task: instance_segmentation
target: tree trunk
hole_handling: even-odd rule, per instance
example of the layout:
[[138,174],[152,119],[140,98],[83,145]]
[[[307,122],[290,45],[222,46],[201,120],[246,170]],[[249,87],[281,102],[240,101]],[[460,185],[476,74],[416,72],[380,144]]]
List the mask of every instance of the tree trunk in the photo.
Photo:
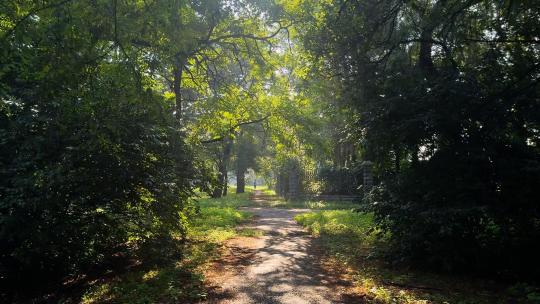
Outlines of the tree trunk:
[[236,193],[245,193],[245,184],[246,158],[246,154],[241,144],[242,142],[243,132],[241,129],[237,137],[239,145],[238,145],[236,161]]
[[424,71],[430,74],[434,71],[434,66],[432,58],[432,49],[433,45],[432,41],[433,29],[431,28],[426,28],[422,31],[421,35],[420,50],[418,62],[419,67]]
[[213,192],[212,197],[213,198],[220,198],[223,194],[223,190],[224,179],[226,172],[226,166],[222,156],[222,158],[218,164],[218,182],[216,187]]
[[227,196],[228,192],[228,173],[226,169],[224,172],[223,189],[223,196]]
[[182,116],[182,100],[181,89],[183,69],[183,61],[179,58],[177,58],[175,64],[174,71],[173,69],[174,76],[173,89],[175,96],[175,115],[178,120],[181,120]]
[[244,193],[245,191],[245,172],[246,170],[240,163],[237,167],[236,174],[236,178],[237,184],[236,193]]
[[401,147],[397,146],[396,146],[394,150],[395,154],[395,160],[394,158],[395,164],[395,171],[398,175],[400,173],[401,161]]
[[420,45],[418,62],[418,66],[428,77],[437,73],[432,59],[433,39],[434,30],[441,24],[446,1],[441,0],[434,3],[432,9],[428,12],[420,12],[423,16],[422,18],[420,38]]
[[232,146],[232,139],[226,138],[224,144],[222,156],[218,163],[218,171],[219,169],[218,178],[218,186],[214,189],[212,197],[217,198],[221,197],[227,194],[227,164],[229,160],[231,154]]
[[[181,52],[177,52],[174,58],[173,74],[173,92],[175,95],[175,116],[179,122],[182,118],[182,98],[181,94],[182,78],[184,64],[186,59],[183,57]],[[179,29],[181,26],[181,0],[175,0],[170,4],[172,4],[171,15],[171,20],[175,27],[175,28]]]

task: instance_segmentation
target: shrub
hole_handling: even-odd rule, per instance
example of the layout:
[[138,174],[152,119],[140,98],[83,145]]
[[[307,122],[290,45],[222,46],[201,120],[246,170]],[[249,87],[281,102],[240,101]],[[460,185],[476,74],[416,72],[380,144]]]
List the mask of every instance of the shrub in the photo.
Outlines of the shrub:
[[[102,61],[94,60],[87,64],[85,60],[95,57],[95,49],[88,46],[92,35],[82,29],[80,23],[72,26],[79,29],[76,36],[63,32],[65,28],[55,23],[63,21],[60,17],[48,19],[44,15],[39,24],[44,26],[24,33],[32,36],[39,47],[20,47],[27,44],[25,35],[16,36],[19,41],[2,40],[2,70],[0,74],[0,233],[0,283],[3,293],[25,286],[29,288],[44,286],[43,282],[57,283],[65,277],[81,273],[123,251],[128,247],[141,248],[157,239],[170,240],[182,235],[189,211],[186,204],[191,192],[193,174],[191,153],[183,141],[181,132],[166,100],[157,93],[144,88],[130,66],[120,60],[114,61],[104,56]],[[51,21],[51,27],[61,32],[49,33],[45,25]],[[70,44],[69,50],[62,49],[64,44]]]
[[[533,186],[540,177],[537,170],[533,168],[526,169],[520,166],[526,164],[508,154],[504,163],[502,159],[494,165],[479,155],[461,160],[451,155],[454,153],[441,151],[428,161],[424,161],[403,171],[397,178],[392,179],[372,191],[370,198],[377,222],[392,233],[394,248],[398,258],[405,258],[433,268],[444,269],[448,271],[479,271],[485,273],[496,273],[500,275],[517,274],[531,277],[540,275],[537,258],[540,254],[537,243],[540,238],[540,214],[533,198],[538,197],[538,187]],[[442,174],[440,168],[445,168]]]

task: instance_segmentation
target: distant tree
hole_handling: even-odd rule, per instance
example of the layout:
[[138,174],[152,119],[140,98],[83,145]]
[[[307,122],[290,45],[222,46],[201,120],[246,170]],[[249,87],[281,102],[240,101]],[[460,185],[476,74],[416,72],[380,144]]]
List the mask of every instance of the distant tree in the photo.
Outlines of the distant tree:
[[255,138],[256,134],[251,134],[245,127],[244,130],[241,130],[237,138],[237,142],[235,146],[236,174],[237,187],[236,188],[236,193],[245,193],[245,183],[246,185],[245,175],[248,168],[255,168],[256,164],[257,156],[261,154],[261,151],[264,147],[257,143]]

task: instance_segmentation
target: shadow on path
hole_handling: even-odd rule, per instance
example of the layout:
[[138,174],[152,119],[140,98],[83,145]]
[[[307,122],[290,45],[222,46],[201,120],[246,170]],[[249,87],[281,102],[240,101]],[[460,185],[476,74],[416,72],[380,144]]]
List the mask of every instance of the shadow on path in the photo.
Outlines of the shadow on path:
[[296,209],[243,208],[244,210],[252,212],[256,215],[256,219],[247,227],[265,231],[265,236],[258,238],[239,237],[231,240],[226,244],[226,252],[215,264],[213,268],[207,274],[210,292],[206,303],[293,303],[297,304],[308,303],[368,303],[363,297],[355,296],[349,292],[351,285],[348,281],[340,279],[340,275],[325,272],[319,263],[321,254],[310,235],[293,221],[293,216],[310,210]]

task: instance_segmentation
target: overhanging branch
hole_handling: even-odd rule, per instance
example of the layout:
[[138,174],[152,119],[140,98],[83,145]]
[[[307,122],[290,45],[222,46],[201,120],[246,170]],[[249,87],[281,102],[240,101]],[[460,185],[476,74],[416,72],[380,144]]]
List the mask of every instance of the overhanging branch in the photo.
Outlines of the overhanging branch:
[[221,141],[227,137],[225,136],[232,134],[236,129],[237,128],[242,126],[245,125],[253,124],[262,122],[268,119],[271,115],[272,114],[267,114],[267,115],[261,118],[249,121],[246,121],[238,123],[227,130],[228,131],[226,135],[223,135],[216,138],[201,141],[202,144],[207,144]]

